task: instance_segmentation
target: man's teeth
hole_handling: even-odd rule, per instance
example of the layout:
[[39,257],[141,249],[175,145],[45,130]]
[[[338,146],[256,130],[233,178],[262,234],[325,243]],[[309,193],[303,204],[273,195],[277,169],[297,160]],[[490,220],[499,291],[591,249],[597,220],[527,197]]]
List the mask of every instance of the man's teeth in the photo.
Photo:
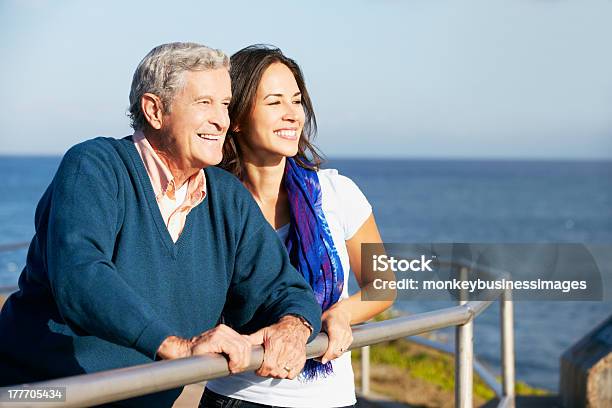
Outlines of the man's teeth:
[[206,140],[217,141],[221,139],[221,137],[220,135],[204,134],[198,134],[199,137]]
[[273,132],[277,135],[283,137],[295,137],[296,135],[296,131],[294,130],[280,130]]

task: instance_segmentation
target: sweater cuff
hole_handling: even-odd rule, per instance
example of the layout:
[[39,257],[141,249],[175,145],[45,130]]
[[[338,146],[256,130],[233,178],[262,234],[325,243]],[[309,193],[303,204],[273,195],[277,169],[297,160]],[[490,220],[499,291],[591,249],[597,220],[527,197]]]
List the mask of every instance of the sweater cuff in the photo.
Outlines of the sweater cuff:
[[146,326],[136,341],[135,346],[136,349],[150,358],[154,360],[156,358],[156,354],[162,342],[168,337],[175,334],[166,324],[157,320],[153,320],[148,326]]

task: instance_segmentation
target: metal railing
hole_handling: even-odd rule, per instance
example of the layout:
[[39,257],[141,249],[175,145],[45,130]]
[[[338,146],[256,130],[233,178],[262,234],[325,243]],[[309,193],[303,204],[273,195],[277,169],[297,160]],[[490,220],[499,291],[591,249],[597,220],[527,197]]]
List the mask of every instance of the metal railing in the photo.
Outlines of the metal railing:
[[16,243],[0,244],[0,252],[10,252],[15,251],[19,249],[23,249],[28,247],[30,244],[30,242],[18,242]]
[[[493,373],[474,356],[472,356],[472,364],[473,370],[488,387],[493,391],[495,395],[500,401],[497,407],[509,407],[514,406],[514,383],[515,379],[514,368],[514,362],[513,307],[510,297],[510,292],[503,294],[503,299],[500,299],[500,304],[501,354],[502,378],[500,383]],[[422,336],[406,337],[407,341],[427,348],[432,349],[457,358],[458,354],[456,348],[448,344],[441,343]],[[361,391],[366,397],[370,390],[369,371],[370,373],[370,353],[369,346],[362,347],[361,360]]]
[[[31,242],[27,242],[16,242],[12,243],[0,244],[0,253],[7,252],[14,252],[18,250],[28,248]],[[16,286],[0,286],[0,296],[10,294],[18,289]]]
[[[462,408],[473,407],[473,372],[476,368],[480,376],[492,389],[499,399],[498,407],[514,407],[515,398],[514,389],[515,378],[514,361],[513,305],[510,292],[500,290],[500,316],[502,379],[501,384],[473,358],[473,324],[476,317],[495,301],[461,301],[459,305],[423,313],[355,326],[353,330],[353,341],[350,350],[383,342],[421,334],[447,327],[456,327],[455,351],[455,405]],[[137,366],[86,374],[29,384],[28,387],[66,387],[65,402],[45,402],[45,406],[81,407],[102,404],[148,394],[229,375],[226,358],[220,356],[196,356],[182,359],[154,362]],[[307,347],[307,358],[320,357],[327,349],[328,339],[326,333],[321,333]],[[263,350],[260,345],[252,348],[249,370],[256,370],[263,363]],[[369,389],[369,375],[365,369],[362,373],[362,391],[367,393]],[[0,393],[8,391],[6,387],[0,389]],[[363,365],[369,359],[362,358]],[[0,402],[0,407],[9,406]],[[370,353],[364,352],[364,358]]]

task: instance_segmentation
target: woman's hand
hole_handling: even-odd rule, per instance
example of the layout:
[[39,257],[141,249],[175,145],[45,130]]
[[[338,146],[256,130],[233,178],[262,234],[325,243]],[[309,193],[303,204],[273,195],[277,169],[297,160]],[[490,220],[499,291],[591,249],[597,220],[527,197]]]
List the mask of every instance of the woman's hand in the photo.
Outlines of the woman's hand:
[[321,358],[321,362],[325,364],[329,361],[335,359],[347,351],[353,341],[352,330],[350,325],[351,319],[351,314],[342,307],[342,302],[339,302],[331,308],[324,312],[322,316],[322,331],[327,333],[329,340],[328,348],[325,353]]

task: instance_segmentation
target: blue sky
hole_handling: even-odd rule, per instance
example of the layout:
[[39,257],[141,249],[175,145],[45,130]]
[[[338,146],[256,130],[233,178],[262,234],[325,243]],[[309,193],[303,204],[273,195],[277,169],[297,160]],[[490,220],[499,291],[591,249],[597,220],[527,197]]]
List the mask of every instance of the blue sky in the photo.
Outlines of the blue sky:
[[347,1],[323,2],[249,1],[215,2],[193,1],[98,2],[78,1],[5,0],[0,3],[0,88],[2,92],[0,115],[0,154],[60,154],[75,143],[99,135],[120,137],[132,133],[125,115],[132,73],[140,59],[154,46],[169,41],[197,41],[231,53],[251,43],[270,43],[278,46],[302,65],[320,123],[317,143],[328,156],[386,157],[612,159],[612,23],[612,1],[529,0],[419,1]]

